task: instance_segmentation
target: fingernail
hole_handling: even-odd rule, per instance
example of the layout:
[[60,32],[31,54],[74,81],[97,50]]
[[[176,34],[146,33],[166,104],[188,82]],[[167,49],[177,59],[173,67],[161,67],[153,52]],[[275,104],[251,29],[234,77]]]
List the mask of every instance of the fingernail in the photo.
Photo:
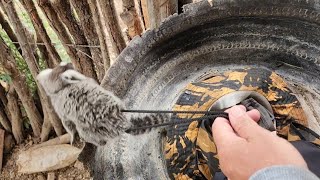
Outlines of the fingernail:
[[247,112],[245,111],[241,108],[238,106],[234,106],[233,108],[232,106],[232,110],[229,112],[229,116],[232,116],[234,118],[238,118],[242,116]]

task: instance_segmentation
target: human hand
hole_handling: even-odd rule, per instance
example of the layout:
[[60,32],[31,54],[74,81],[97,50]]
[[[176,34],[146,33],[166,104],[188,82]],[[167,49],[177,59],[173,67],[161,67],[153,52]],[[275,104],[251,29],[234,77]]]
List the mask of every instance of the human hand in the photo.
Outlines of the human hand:
[[217,147],[220,166],[224,174],[230,179],[247,179],[257,171],[264,168],[275,165],[295,165],[304,168],[308,168],[303,158],[300,154],[290,143],[271,132],[261,127],[256,123],[260,118],[260,114],[258,110],[253,110],[246,112],[246,107],[238,105],[231,108],[225,111],[229,113],[229,122],[227,119],[220,117],[215,120],[212,126],[213,137]]

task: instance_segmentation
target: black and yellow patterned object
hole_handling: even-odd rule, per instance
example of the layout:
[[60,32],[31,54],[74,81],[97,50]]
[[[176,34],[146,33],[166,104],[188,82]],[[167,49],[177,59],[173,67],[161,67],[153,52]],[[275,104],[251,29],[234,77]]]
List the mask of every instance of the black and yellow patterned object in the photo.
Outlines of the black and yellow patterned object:
[[[277,129],[278,135],[291,141],[299,140],[301,137],[299,133],[303,131],[305,127],[308,127],[306,116],[298,100],[283,79],[275,73],[266,69],[249,68],[230,71],[222,74],[217,74],[211,77],[201,81],[188,84],[180,96],[173,108],[175,110],[193,110],[204,111],[209,110],[213,103],[226,94],[237,91],[254,91],[259,93],[265,97],[271,105],[276,119]],[[165,157],[169,174],[172,179],[213,179],[215,172],[219,171],[219,164],[216,147],[211,134],[210,126],[204,121],[195,121],[188,124],[179,124],[168,129],[167,138],[165,145]],[[179,114],[172,120],[177,121],[185,118],[198,117],[204,115],[194,114]],[[306,139],[313,142],[320,145],[320,140],[314,136],[310,139]],[[299,125],[295,125],[291,122],[293,122]]]

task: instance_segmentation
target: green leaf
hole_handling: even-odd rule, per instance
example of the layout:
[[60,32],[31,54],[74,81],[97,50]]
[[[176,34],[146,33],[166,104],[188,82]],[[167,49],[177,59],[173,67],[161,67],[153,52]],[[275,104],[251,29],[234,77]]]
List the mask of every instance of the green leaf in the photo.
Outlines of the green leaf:
[[30,125],[29,119],[25,119],[23,122],[24,128],[26,129],[30,129],[31,128]]
[[5,74],[0,74],[0,80],[3,81],[8,82],[6,83],[11,83],[12,81],[11,77],[9,76],[11,75]]

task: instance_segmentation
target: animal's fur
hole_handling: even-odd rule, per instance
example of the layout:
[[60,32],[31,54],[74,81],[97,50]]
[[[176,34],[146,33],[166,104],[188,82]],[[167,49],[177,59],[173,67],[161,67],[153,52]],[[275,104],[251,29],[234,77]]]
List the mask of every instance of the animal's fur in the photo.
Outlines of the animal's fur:
[[[109,138],[113,138],[124,132],[130,128],[156,124],[167,121],[170,118],[166,115],[152,114],[142,116],[130,117],[120,111],[125,108],[122,101],[111,92],[104,89],[94,80],[74,70],[71,64],[63,63],[53,69],[47,69],[43,71],[38,75],[37,79],[43,87],[45,91],[50,98],[55,110],[62,121],[64,127],[71,136],[71,142],[73,142],[76,131],[84,141],[97,145],[105,145]],[[140,134],[146,132],[143,130],[138,130],[129,132],[132,134]]]

